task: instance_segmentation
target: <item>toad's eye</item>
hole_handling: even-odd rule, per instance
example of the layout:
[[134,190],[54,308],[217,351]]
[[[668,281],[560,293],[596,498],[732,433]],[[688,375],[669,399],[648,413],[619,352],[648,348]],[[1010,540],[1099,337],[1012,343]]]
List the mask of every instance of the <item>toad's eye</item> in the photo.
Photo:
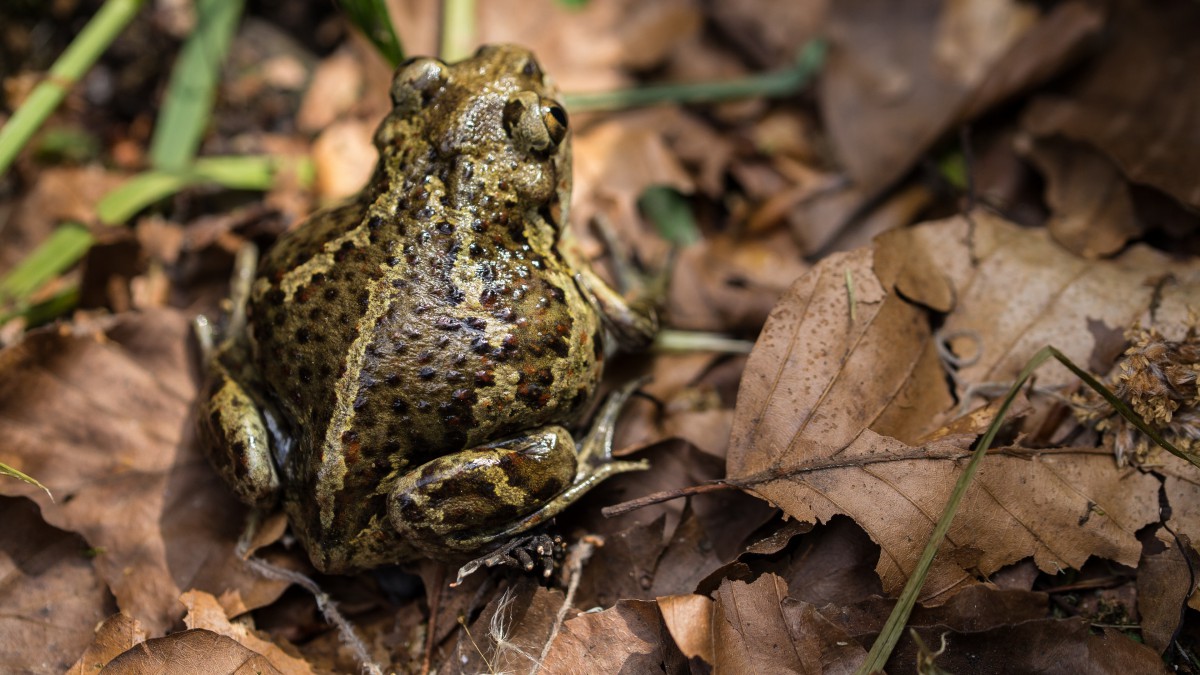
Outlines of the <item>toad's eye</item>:
[[405,61],[397,68],[390,91],[394,107],[408,109],[414,109],[427,102],[448,80],[447,64],[439,60],[427,57],[415,57]]
[[556,148],[563,142],[568,130],[568,119],[565,110],[554,100],[539,97],[533,92],[521,92],[514,95],[505,106],[503,114],[503,124],[509,136],[521,152],[546,153]]
[[543,124],[544,124],[550,137],[551,142],[556,146],[560,144],[566,135],[568,128],[568,118],[565,109],[556,103],[543,98],[542,102],[543,118]]

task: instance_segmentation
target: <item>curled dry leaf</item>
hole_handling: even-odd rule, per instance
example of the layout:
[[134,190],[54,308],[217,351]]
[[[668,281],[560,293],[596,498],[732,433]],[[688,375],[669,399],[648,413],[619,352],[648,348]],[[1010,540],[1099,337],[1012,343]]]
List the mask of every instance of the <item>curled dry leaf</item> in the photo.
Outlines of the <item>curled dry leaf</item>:
[[146,634],[137,620],[124,613],[118,613],[111,616],[95,629],[95,634],[93,639],[73,666],[67,671],[68,675],[89,675],[97,672],[116,657],[146,640]]
[[658,597],[657,602],[664,621],[676,645],[687,658],[698,658],[710,664],[714,661],[711,636],[712,630],[712,612],[713,600],[704,595],[693,594]]
[[[673,639],[687,657],[713,665],[740,669],[729,672],[755,672],[748,668],[757,667],[759,672],[773,672],[850,673],[865,657],[866,651],[834,623],[819,613],[814,605],[778,595],[780,589],[787,590],[786,582],[768,574],[749,584],[738,581],[724,581],[714,600],[702,595],[681,595],[658,598],[660,611]],[[782,642],[759,643],[763,639]],[[774,648],[762,649],[762,644],[768,644]]]
[[53,503],[40,490],[15,481],[0,482],[5,494],[27,496],[37,502],[46,521],[55,527],[80,533],[97,552],[94,567],[113,592],[121,609],[142,622],[151,634],[162,634],[183,612],[177,600],[183,589],[200,588],[218,593],[237,588],[247,606],[258,607],[273,601],[286,585],[251,573],[234,555],[234,545],[241,528],[241,509],[191,443],[193,383],[188,374],[186,352],[188,320],[180,311],[157,311],[115,318],[104,330],[81,328],[74,334],[55,327],[28,335],[22,343],[0,352],[0,435],[6,439],[6,459],[18,469],[41,478],[58,499]]
[[1142,226],[1135,211],[1129,184],[1110,160],[1086,146],[1047,139],[1034,144],[1028,154],[1046,176],[1046,200],[1053,211],[1053,216],[1046,224],[1056,241],[1084,258],[1097,258],[1114,254],[1142,233]]
[[201,629],[208,630],[229,638],[246,648],[260,655],[282,672],[292,674],[307,675],[313,672],[308,664],[269,640],[264,639],[242,623],[231,623],[224,609],[212,595],[201,591],[190,591],[183,594],[180,599],[189,612],[184,619],[185,625],[190,629]]
[[199,675],[285,675],[264,657],[242,646],[232,639],[207,630],[196,629],[184,631],[138,644],[108,663],[103,671],[121,675],[160,673],[195,673]]
[[[827,521],[838,513],[851,516],[882,549],[877,568],[886,590],[894,593],[903,585],[944,506],[975,435],[938,433],[951,401],[927,311],[914,300],[947,312],[945,331],[973,330],[982,347],[980,361],[958,372],[963,384],[1011,381],[1038,348],[1053,343],[1077,362],[1087,363],[1096,341],[1092,323],[1123,327],[1147,310],[1165,261],[1136,252],[1120,262],[1086,263],[1058,249],[1043,233],[1024,230],[979,213],[972,230],[959,218],[881,237],[876,250],[830,256],[795,284],[772,314],[750,358],[738,400],[728,462],[728,477],[804,521]],[[1092,554],[1134,566],[1141,550],[1135,531],[1158,518],[1158,481],[1151,475],[1117,469],[1111,457],[1096,449],[1066,447],[1035,452],[1014,448],[988,458],[968,493],[924,588],[924,598],[943,598],[1008,564],[1030,555],[1045,572],[1080,566]],[[1071,384],[1071,374],[1049,370],[1038,378],[1044,384]],[[1172,292],[1165,286],[1159,292],[1160,306]]]
[[1093,62],[1072,93],[1066,96],[1043,96],[1033,102],[1024,115],[1023,126],[1036,135],[1058,135],[1092,145],[1113,160],[1131,181],[1152,186],[1193,207],[1200,207],[1200,129],[1195,122],[1196,110],[1200,109],[1200,79],[1195,77],[1195,64],[1200,61],[1200,43],[1195,38],[1194,28],[1200,20],[1200,6],[1185,0],[1149,4],[1132,0],[1112,2],[1111,43]]
[[686,672],[685,659],[673,642],[662,621],[656,603],[652,601],[622,600],[613,606],[600,612],[583,613],[565,622],[542,663],[542,672],[549,673],[593,672],[598,673],[633,672]]

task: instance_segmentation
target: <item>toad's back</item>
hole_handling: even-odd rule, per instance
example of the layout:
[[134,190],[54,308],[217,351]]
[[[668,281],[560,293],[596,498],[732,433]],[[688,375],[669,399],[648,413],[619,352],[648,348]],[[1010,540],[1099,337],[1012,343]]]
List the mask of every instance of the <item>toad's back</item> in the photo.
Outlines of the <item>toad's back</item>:
[[[569,186],[569,149],[546,155],[512,147],[505,105],[516,91],[544,89],[540,71],[511,61],[524,52],[497,50],[449,67],[440,83],[413,83],[420,100],[401,97],[376,136],[382,157],[373,179],[358,199],[315,214],[279,241],[262,263],[250,306],[255,365],[295,444],[281,460],[288,514],[316,560],[327,556],[323,568],[366,567],[405,557],[389,529],[368,525],[386,514],[386,497],[399,474],[431,459],[547,424],[572,422],[591,399],[600,373],[603,352],[598,318],[557,249],[558,227]],[[375,537],[372,544],[344,545],[346,538]],[[336,560],[344,551],[358,551],[354,560]]]

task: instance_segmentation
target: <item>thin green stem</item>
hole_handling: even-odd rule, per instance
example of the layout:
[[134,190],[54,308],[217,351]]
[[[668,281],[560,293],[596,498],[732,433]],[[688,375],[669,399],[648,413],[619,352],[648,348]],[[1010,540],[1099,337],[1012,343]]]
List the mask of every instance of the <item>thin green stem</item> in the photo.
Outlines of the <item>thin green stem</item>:
[[824,43],[815,41],[805,46],[793,67],[783,71],[751,76],[731,81],[659,85],[609,92],[565,94],[562,99],[570,112],[608,111],[670,103],[716,102],[762,96],[767,97],[779,97],[792,95],[807,85],[824,60]]
[[145,0],[108,0],[93,17],[52,66],[45,80],[38,85],[12,117],[0,130],[0,173],[7,171],[14,159],[36,131],[59,104],[69,90],[89,69],[136,14]]
[[87,251],[93,241],[93,237],[85,226],[69,221],[56,229],[45,242],[0,280],[0,311],[7,313],[14,305],[19,307],[29,295],[74,263]]
[[442,16],[439,55],[446,62],[453,63],[468,57],[472,52],[476,34],[476,8],[474,0],[444,0],[442,6]]

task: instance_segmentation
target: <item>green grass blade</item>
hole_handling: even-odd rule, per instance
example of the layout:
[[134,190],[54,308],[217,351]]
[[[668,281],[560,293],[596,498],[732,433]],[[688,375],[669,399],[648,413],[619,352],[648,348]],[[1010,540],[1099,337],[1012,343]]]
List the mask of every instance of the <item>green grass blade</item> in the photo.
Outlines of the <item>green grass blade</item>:
[[192,181],[187,175],[158,171],[148,171],[137,175],[106,194],[98,203],[96,209],[100,221],[107,225],[119,225],[129,220],[143,209],[187,187]]
[[243,6],[242,0],[196,0],[197,26],[185,42],[172,72],[166,95],[154,131],[149,152],[150,164],[157,169],[181,171],[187,167],[195,156],[208,125],[223,63]]
[[[25,317],[27,329],[36,327],[54,320],[72,310],[78,303],[81,295],[81,291],[78,283],[71,283],[51,297],[32,305],[22,313]],[[0,320],[1,324],[13,317],[5,317]]]
[[[229,189],[250,190],[266,190],[273,187],[280,172],[284,169],[285,160],[274,156],[219,156],[198,159],[193,166],[193,174],[201,180],[212,182]],[[303,176],[306,167],[311,169],[311,163],[303,160],[297,168],[301,170]]]
[[97,12],[50,69],[45,80],[38,85],[12,117],[0,130],[0,174],[6,172],[19,152],[45,120],[59,104],[69,89],[81,78],[136,14],[145,0],[108,0]]
[[[220,156],[199,158],[186,171],[150,171],[139,174],[105,195],[97,205],[97,213],[102,223],[113,225],[124,223],[149,206],[189,187],[209,183],[231,189],[246,190],[267,190],[273,187],[279,175],[291,161],[271,156]],[[313,170],[311,162],[302,160],[295,167],[303,184],[311,183]]]
[[48,488],[35,479],[22,472],[11,467],[4,463],[0,463],[0,475],[6,475],[28,483],[41,489],[53,500],[53,496]]
[[22,305],[29,295],[73,265],[85,254],[94,239],[86,227],[79,223],[69,222],[62,225],[51,234],[50,238],[0,280],[0,307],[5,309]]
[[794,66],[784,71],[719,82],[658,85],[613,92],[565,94],[562,99],[570,112],[607,111],[669,103],[689,103],[714,102],[762,96],[779,97],[792,95],[806,87],[824,61],[825,45],[820,41],[812,41],[803,48]]
[[882,671],[901,635],[921,590],[935,556],[963,499],[1014,400],[1035,369],[1052,356],[1050,346],[1039,351],[1023,369],[1001,404],[992,423],[980,440],[967,465],[956,483],[949,500],[928,541],[893,610],[863,663],[856,671],[857,675],[865,675]]
[[[274,185],[281,171],[290,168],[298,173],[302,183],[311,182],[313,170],[310,161],[296,162],[290,158],[261,157],[212,157],[198,159],[189,170],[180,172],[152,171],[141,173],[109,193],[97,204],[97,214],[101,222],[108,225],[117,225],[128,221],[145,208],[191,186],[209,183],[232,189],[251,190],[267,190]],[[87,228],[77,223],[68,223],[62,226],[0,281],[0,325],[19,314],[25,314],[31,325],[43,322],[69,309],[78,297],[78,289],[69,289],[34,307],[27,307],[27,298],[39,288],[74,265],[85,255],[93,240]]]
[[395,32],[386,8],[386,0],[341,0],[340,5],[343,12],[349,19],[372,43],[390,64],[394,67],[404,59],[404,52],[401,42]]

